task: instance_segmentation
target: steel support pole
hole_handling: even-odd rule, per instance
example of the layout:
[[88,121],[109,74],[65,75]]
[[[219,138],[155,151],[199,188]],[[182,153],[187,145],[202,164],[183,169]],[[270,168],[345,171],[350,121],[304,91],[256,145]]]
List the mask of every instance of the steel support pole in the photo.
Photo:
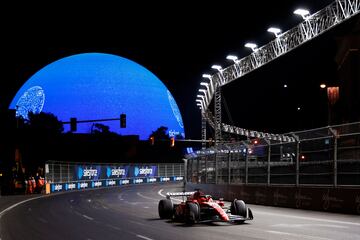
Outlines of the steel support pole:
[[187,169],[188,165],[188,160],[187,159],[183,159],[184,163],[184,181],[186,184],[188,180],[187,178],[188,176],[187,177],[188,173],[188,167]]
[[202,148],[203,150],[206,149],[206,136],[207,138],[206,133],[206,116],[205,112],[202,111],[201,116],[201,128],[202,144]]
[[248,184],[248,150],[247,148],[247,152],[245,160],[245,184]]
[[268,149],[267,164],[267,185],[269,186],[271,182],[270,179],[271,181],[271,171],[270,173],[271,169],[270,167],[271,159],[271,144],[270,140],[264,139],[268,145]]
[[300,144],[298,140],[297,139],[296,146],[296,186],[299,186],[299,159],[300,151],[299,147],[300,149]]
[[208,163],[208,157],[210,156],[205,156],[205,183],[208,183],[208,166],[207,161]]
[[333,166],[334,182],[334,187],[337,187],[337,178],[338,174],[337,165],[337,150],[338,140],[336,136],[335,135],[334,142],[334,159]]
[[218,164],[217,157],[217,153],[215,153],[215,184],[219,183],[218,182],[218,165],[217,162]]
[[336,130],[329,128],[329,129],[333,136],[334,140],[334,144],[333,167],[333,183],[334,187],[337,187],[337,158],[338,158],[337,154],[338,142],[338,138]]
[[228,184],[232,183],[231,182],[231,157],[232,159],[231,155],[232,155],[230,151],[228,154]]
[[215,92],[215,100],[214,104],[215,118],[215,146],[217,146],[221,141],[222,140],[221,127],[222,122],[221,117],[222,112],[221,105],[221,89],[220,84],[217,84],[217,86]]

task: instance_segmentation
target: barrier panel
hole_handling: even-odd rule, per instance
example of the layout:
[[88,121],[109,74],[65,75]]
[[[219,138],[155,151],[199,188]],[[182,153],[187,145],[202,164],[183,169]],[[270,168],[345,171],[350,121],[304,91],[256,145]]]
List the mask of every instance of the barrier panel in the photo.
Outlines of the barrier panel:
[[243,200],[247,203],[271,206],[295,208],[321,211],[345,213],[356,214],[360,215],[360,188],[358,187],[339,188],[327,187],[318,187],[302,186],[298,187],[292,186],[273,186],[249,185],[210,184],[200,184],[186,183],[185,191],[192,191],[195,189],[200,189],[206,193],[211,195],[215,198],[223,198],[226,200],[231,201],[236,198]]
[[77,163],[55,162],[50,161],[46,163],[45,168],[46,192],[47,194],[56,192],[109,187],[119,186],[133,184],[142,184],[168,182],[184,181],[183,164],[127,164],[129,165],[123,164]]

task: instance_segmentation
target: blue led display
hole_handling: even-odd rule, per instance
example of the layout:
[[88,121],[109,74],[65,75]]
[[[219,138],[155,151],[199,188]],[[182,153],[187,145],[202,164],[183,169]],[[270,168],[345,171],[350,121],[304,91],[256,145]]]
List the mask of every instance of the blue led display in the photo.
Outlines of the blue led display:
[[[17,109],[17,114],[27,118],[28,111],[54,113],[61,121],[68,122],[72,116],[80,120],[87,120],[119,118],[121,113],[125,113],[127,119],[126,128],[120,128],[119,121],[102,122],[102,124],[109,126],[111,131],[124,135],[139,135],[140,139],[147,139],[151,133],[161,126],[167,127],[170,135],[180,134],[185,137],[182,118],[178,107],[173,97],[166,87],[157,77],[144,67],[128,59],[114,55],[99,53],[84,53],[70,56],[51,63],[33,75],[19,90],[10,104],[9,109]],[[77,133],[89,133],[94,123],[79,123],[77,127]],[[64,125],[65,131],[69,131],[69,125]]]

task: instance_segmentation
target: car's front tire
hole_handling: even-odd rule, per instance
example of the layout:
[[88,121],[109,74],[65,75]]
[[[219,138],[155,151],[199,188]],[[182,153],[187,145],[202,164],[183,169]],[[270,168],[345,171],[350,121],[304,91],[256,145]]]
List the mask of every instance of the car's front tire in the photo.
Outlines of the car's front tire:
[[[247,216],[247,208],[245,202],[242,200],[238,200],[236,199],[232,202],[231,207],[231,214],[236,215],[242,216],[242,217],[246,218]],[[239,220],[241,221],[237,221],[237,223],[242,223],[245,221],[243,220]]]
[[186,204],[186,214],[185,219],[187,224],[193,224],[199,221],[200,213],[200,208],[198,204],[190,202]]

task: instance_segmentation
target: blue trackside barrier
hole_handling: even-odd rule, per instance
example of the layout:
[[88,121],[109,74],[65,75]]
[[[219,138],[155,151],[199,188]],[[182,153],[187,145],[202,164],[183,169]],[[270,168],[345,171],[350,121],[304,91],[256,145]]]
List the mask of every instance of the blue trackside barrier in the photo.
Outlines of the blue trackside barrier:
[[119,186],[135,184],[146,184],[157,183],[176,182],[180,182],[184,180],[184,176],[174,176],[170,177],[158,177],[140,178],[118,179],[107,179],[95,180],[83,181],[63,183],[50,183],[50,192],[52,193],[65,191],[69,191],[89,189],[102,188]]

